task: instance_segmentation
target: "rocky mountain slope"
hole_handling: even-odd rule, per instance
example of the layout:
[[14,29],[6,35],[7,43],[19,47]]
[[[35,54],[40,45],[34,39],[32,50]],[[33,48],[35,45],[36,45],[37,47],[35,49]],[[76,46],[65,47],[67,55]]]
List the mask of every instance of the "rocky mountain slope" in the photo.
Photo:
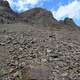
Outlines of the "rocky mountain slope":
[[41,8],[35,8],[19,14],[16,13],[11,10],[8,3],[7,2],[3,2],[0,6],[0,80],[80,80],[80,36],[79,27],[76,25],[75,24],[72,19],[67,18],[63,21],[58,21],[53,17],[51,12]]

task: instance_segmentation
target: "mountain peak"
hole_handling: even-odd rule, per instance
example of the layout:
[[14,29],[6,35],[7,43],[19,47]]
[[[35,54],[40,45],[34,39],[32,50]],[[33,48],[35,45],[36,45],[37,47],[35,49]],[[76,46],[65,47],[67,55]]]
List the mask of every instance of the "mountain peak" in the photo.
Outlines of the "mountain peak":
[[72,18],[65,18],[64,21],[65,26],[66,25],[77,26],[73,20]]
[[1,0],[0,3],[0,23],[2,24],[7,23],[7,24],[15,22],[14,20],[15,18],[15,14],[10,7],[9,3],[8,2],[8,1]]
[[65,18],[64,20],[64,24],[69,24],[74,23],[73,19],[69,18]]
[[8,12],[10,13],[13,14],[15,13],[11,8],[9,2],[5,0],[1,0],[0,3],[0,13],[1,13],[5,12],[3,13]]
[[33,24],[37,24],[46,26],[50,26],[54,24],[52,23],[55,23],[57,21],[53,16],[51,12],[45,9],[41,8],[37,7],[39,8],[33,8],[29,10],[19,14],[19,18],[20,16],[22,20],[26,22],[29,22]]
[[1,6],[7,7],[11,7],[9,5],[9,2],[7,1],[2,0],[1,3],[0,1]]

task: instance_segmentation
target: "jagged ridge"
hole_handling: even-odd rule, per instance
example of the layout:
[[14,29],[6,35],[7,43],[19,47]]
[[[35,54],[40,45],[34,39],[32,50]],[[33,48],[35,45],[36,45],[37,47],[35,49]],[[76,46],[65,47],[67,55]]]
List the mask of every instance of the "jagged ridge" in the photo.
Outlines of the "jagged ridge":
[[30,10],[26,11],[22,13],[18,14],[12,11],[10,7],[8,2],[6,1],[1,1],[0,4],[1,2],[0,9],[0,23],[9,23],[7,24],[12,23],[24,23],[35,24],[43,26],[52,27],[61,28],[62,27],[63,29],[64,26],[68,26],[68,28],[72,29],[76,29],[77,26],[72,19],[68,18],[64,18],[66,19],[63,21],[57,21],[53,16],[51,12],[41,8],[34,8]]

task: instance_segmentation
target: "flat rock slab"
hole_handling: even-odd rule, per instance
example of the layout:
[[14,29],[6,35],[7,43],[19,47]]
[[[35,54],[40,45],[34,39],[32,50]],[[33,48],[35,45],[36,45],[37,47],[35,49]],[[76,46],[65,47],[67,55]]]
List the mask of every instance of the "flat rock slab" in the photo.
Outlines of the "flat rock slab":
[[31,79],[36,80],[47,80],[49,77],[49,72],[50,74],[49,69],[47,66],[40,65],[38,66],[31,66]]

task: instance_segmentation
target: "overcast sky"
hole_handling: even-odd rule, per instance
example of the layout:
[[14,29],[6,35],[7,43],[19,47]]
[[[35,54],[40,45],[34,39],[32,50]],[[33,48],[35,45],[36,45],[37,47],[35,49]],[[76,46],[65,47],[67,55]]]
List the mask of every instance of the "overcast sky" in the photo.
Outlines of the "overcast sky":
[[80,26],[80,0],[8,0],[12,9],[17,12],[22,12],[29,9],[36,7],[39,7],[44,8],[48,10],[52,11],[54,17],[58,20],[62,20],[66,17],[72,18],[78,26],[79,24]]

